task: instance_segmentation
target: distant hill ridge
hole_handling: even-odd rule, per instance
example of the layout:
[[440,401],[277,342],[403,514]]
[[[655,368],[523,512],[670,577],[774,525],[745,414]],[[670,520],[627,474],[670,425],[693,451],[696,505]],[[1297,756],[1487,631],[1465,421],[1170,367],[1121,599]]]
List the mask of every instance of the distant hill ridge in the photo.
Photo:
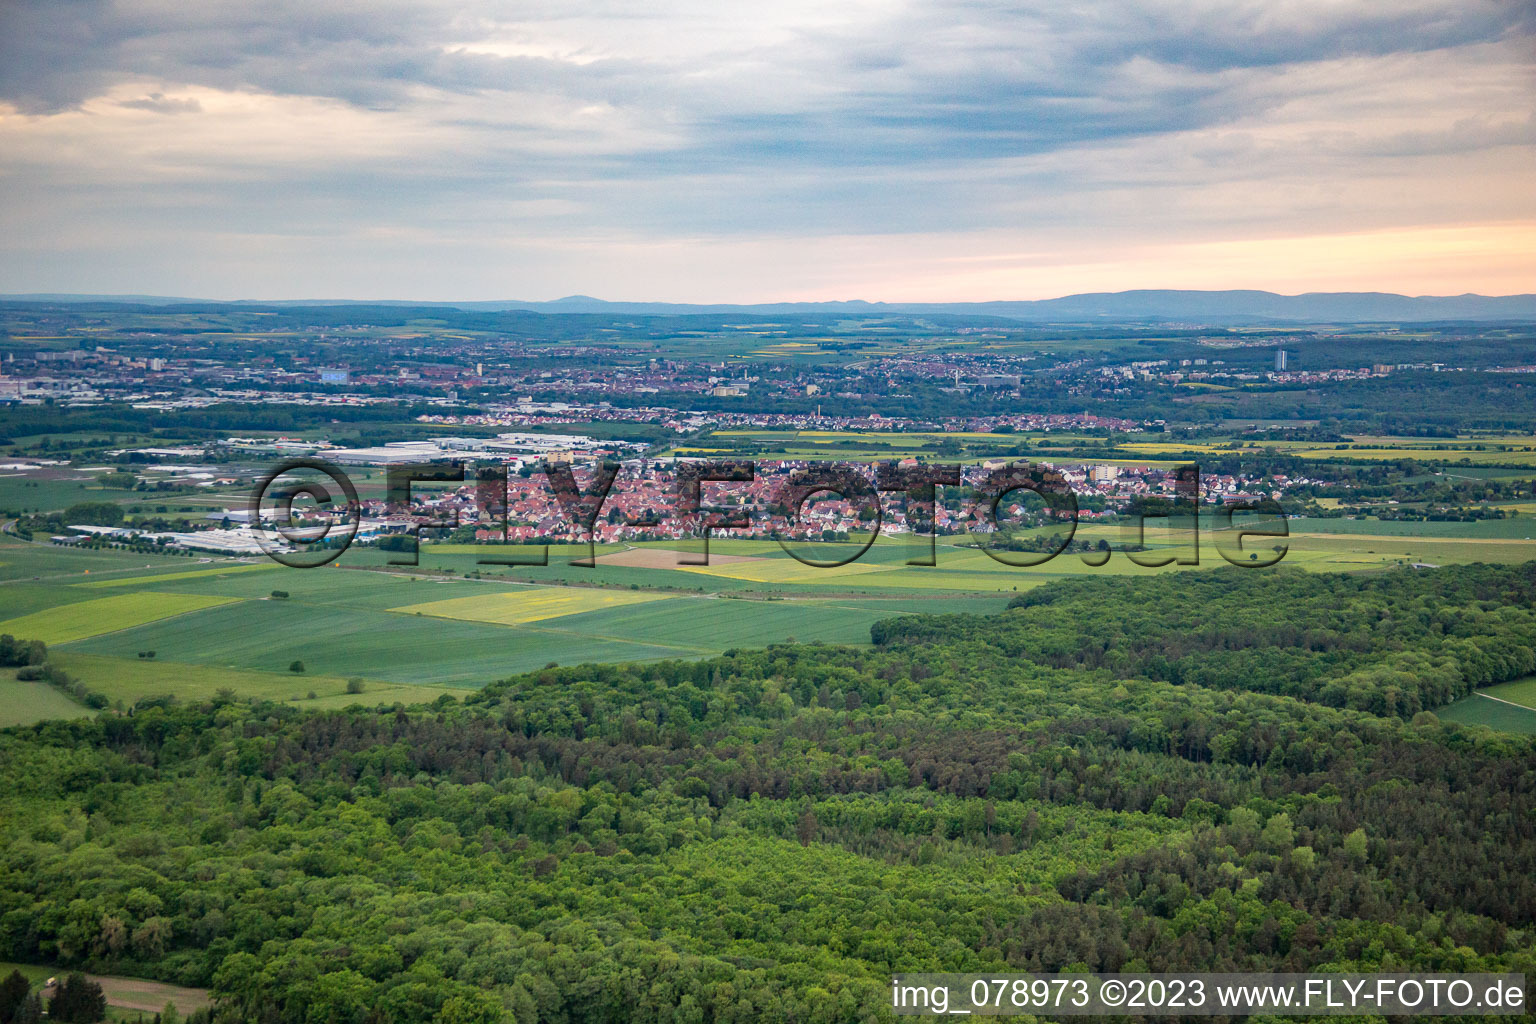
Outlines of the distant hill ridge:
[[580,294],[549,301],[516,301],[421,302],[398,300],[241,300],[232,302],[143,295],[12,294],[0,296],[2,302],[295,307],[349,305],[445,307],[484,312],[523,310],[547,314],[698,315],[809,315],[827,313],[861,316],[896,315],[979,315],[1034,322],[1122,322],[1126,321],[1191,322],[1416,322],[1458,320],[1501,320],[1536,321],[1536,294],[1507,295],[1408,296],[1381,292],[1316,292],[1289,296],[1261,290],[1135,290],[1077,294],[1052,299],[946,303],[869,302],[864,300],[746,304],[695,304],[603,300]]

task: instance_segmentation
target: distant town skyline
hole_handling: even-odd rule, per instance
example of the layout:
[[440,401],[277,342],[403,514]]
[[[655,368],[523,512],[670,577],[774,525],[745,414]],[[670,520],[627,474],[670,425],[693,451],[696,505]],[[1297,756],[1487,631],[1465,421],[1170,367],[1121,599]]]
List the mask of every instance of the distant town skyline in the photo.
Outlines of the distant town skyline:
[[611,299],[692,302],[830,301],[960,302],[1164,288],[1509,295],[1536,290],[1536,7],[1476,0],[1370,2],[993,4],[964,0],[741,6],[682,0],[662,4],[428,3],[391,0],[363,9],[330,0],[255,5],[59,4],[19,0],[0,11],[0,292],[144,293],[235,299],[547,300],[579,292]]

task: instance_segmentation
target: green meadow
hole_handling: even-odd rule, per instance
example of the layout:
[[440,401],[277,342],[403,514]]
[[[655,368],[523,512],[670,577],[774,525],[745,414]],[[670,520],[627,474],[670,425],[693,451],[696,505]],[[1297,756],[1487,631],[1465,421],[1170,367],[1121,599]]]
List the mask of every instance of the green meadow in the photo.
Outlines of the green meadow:
[[80,502],[112,502],[145,501],[146,495],[142,492],[101,486],[98,482],[99,473],[83,473],[64,467],[46,467],[39,470],[0,470],[0,510],[21,511],[48,511],[65,508]]
[[[348,552],[341,567],[302,570],[229,560],[189,570],[185,559],[148,570],[142,556],[125,552],[95,552],[89,575],[67,549],[18,544],[19,553],[65,556],[43,579],[0,583],[0,631],[48,641],[55,663],[113,702],[166,694],[208,696],[225,687],[250,696],[331,703],[422,702],[554,662],[617,662],[700,657],[737,647],[790,640],[867,644],[872,622],[929,604],[908,598],[801,597],[793,600],[694,590],[710,578],[679,572],[689,589],[606,589],[383,570],[376,551]],[[995,611],[1007,599],[1002,595],[945,602],[945,607]],[[362,698],[345,693],[347,679],[366,684]]]
[[126,576],[149,570],[174,568],[180,570],[197,567],[202,560],[185,556],[131,553],[115,550],[102,550],[57,546],[46,541],[26,542],[9,535],[0,535],[0,580],[61,579],[71,582],[86,582],[96,573]]
[[54,687],[45,682],[15,680],[15,670],[0,670],[0,727],[27,725],[50,719],[66,719],[92,716],[97,713],[81,705]]
[[172,695],[187,699],[210,698],[226,688],[246,697],[280,701],[304,701],[306,707],[341,707],[353,704],[412,704],[436,699],[443,694],[458,695],[463,689],[365,679],[361,695],[347,692],[348,679],[321,673],[247,670],[163,660],[158,656],[154,659],[110,657],[59,651],[54,658],[70,675],[83,681],[89,688],[129,704],[145,698]]
[[[292,572],[282,580],[291,597],[277,600],[256,591],[250,578],[169,581],[159,586],[219,592],[230,603],[90,637],[60,647],[61,652],[129,659],[152,649],[157,660],[226,669],[281,673],[294,661],[302,661],[306,672],[400,683],[475,686],[554,662],[615,662],[700,657],[727,649],[788,639],[867,644],[870,624],[893,613],[880,602],[734,600],[713,595],[659,596],[654,600],[581,610],[599,590],[520,586],[484,581],[419,579],[390,573],[314,570]],[[526,622],[505,623],[469,617],[491,604],[515,608],[521,599],[535,605],[548,600],[553,590],[579,598],[571,612]],[[140,591],[146,602],[179,595]],[[998,607],[995,601],[974,601],[975,609]]]
[[1536,712],[1536,675],[1517,680],[1484,688],[1479,692],[1500,701],[1523,706]]
[[[940,537],[934,566],[909,564],[928,554],[927,538],[882,536],[853,562],[827,569],[796,561],[771,540],[711,539],[709,565],[679,564],[701,553],[697,542],[600,546],[595,566],[577,565],[587,546],[552,546],[545,566],[484,565],[479,560],[496,555],[538,556],[543,548],[426,544],[418,566],[395,566],[401,554],[356,547],[325,568],[301,570],[249,559],[155,556],[116,550],[82,550],[0,536],[0,632],[48,641],[55,661],[90,690],[125,703],[165,693],[201,698],[228,689],[251,697],[318,702],[319,706],[429,701],[549,664],[695,659],[726,650],[789,641],[868,644],[870,625],[883,618],[914,612],[995,612],[1018,593],[1055,579],[1094,573],[1123,575],[1207,570],[1226,566],[1218,551],[1236,540],[1204,523],[1198,566],[1143,567],[1118,549],[1099,567],[1073,552],[1032,567],[1007,564],[978,547],[984,538]],[[1293,520],[1284,564],[1312,571],[1374,571],[1407,563],[1525,562],[1536,552],[1514,520],[1464,524]],[[87,711],[49,687],[8,681],[12,724]],[[1181,536],[1149,528],[1142,560],[1189,551]],[[1480,698],[1447,714],[1519,721],[1524,712]],[[1084,523],[1076,537],[1117,547],[1132,537],[1125,527]],[[831,560],[857,553],[858,544],[796,546],[807,557]],[[1270,558],[1275,540],[1250,538],[1243,550]],[[352,679],[362,680],[362,695],[346,692]]]
[[1439,709],[1434,712],[1441,720],[1457,722],[1466,725],[1480,725],[1499,731],[1530,735],[1536,735],[1536,711],[1503,703],[1489,698],[1481,693],[1477,693]]
[[117,594],[64,604],[0,621],[0,632],[23,638],[41,640],[50,645],[60,645],[107,633],[122,631],[151,622],[231,602],[237,599],[212,595],[175,594],[150,591]]

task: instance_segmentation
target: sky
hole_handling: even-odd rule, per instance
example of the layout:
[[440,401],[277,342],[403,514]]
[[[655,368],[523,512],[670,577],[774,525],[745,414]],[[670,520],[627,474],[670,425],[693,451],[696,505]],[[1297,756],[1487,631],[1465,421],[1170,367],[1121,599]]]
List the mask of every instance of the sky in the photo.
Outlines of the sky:
[[1281,292],[1375,290],[1415,294],[1536,293],[1536,0],[1049,0],[1013,3],[990,0],[675,0],[511,3],[415,0],[0,0],[0,292],[136,293],[230,299],[549,299],[578,292],[610,299],[702,302],[1027,299],[1136,288],[1261,288]]

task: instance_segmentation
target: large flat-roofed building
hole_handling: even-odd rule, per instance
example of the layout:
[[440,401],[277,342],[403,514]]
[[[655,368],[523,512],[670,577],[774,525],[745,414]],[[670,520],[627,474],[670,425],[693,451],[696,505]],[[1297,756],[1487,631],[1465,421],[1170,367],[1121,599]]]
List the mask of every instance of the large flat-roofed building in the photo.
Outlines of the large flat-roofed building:
[[[190,550],[197,550],[220,554],[243,556],[260,556],[266,554],[266,550],[253,532],[247,526],[231,529],[218,529],[189,533],[167,533],[151,535],[163,539],[167,544]],[[277,541],[277,547],[286,548],[286,544]]]
[[498,434],[495,444],[501,447],[520,446],[532,450],[557,450],[575,447],[582,447],[592,444],[594,439],[588,436],[547,433],[507,432]]
[[507,461],[519,461],[524,458],[543,458],[566,461],[596,446],[604,448],[644,448],[643,443],[620,441],[600,441],[581,435],[509,432],[498,434],[495,438],[445,437],[432,440],[391,442],[377,447],[331,449],[320,453],[323,458],[342,465],[395,465],[439,461],[480,455]]
[[324,453],[324,458],[339,465],[397,465],[437,461],[452,457],[437,442],[424,441],[420,442],[392,442],[383,446],[362,448],[334,449]]

